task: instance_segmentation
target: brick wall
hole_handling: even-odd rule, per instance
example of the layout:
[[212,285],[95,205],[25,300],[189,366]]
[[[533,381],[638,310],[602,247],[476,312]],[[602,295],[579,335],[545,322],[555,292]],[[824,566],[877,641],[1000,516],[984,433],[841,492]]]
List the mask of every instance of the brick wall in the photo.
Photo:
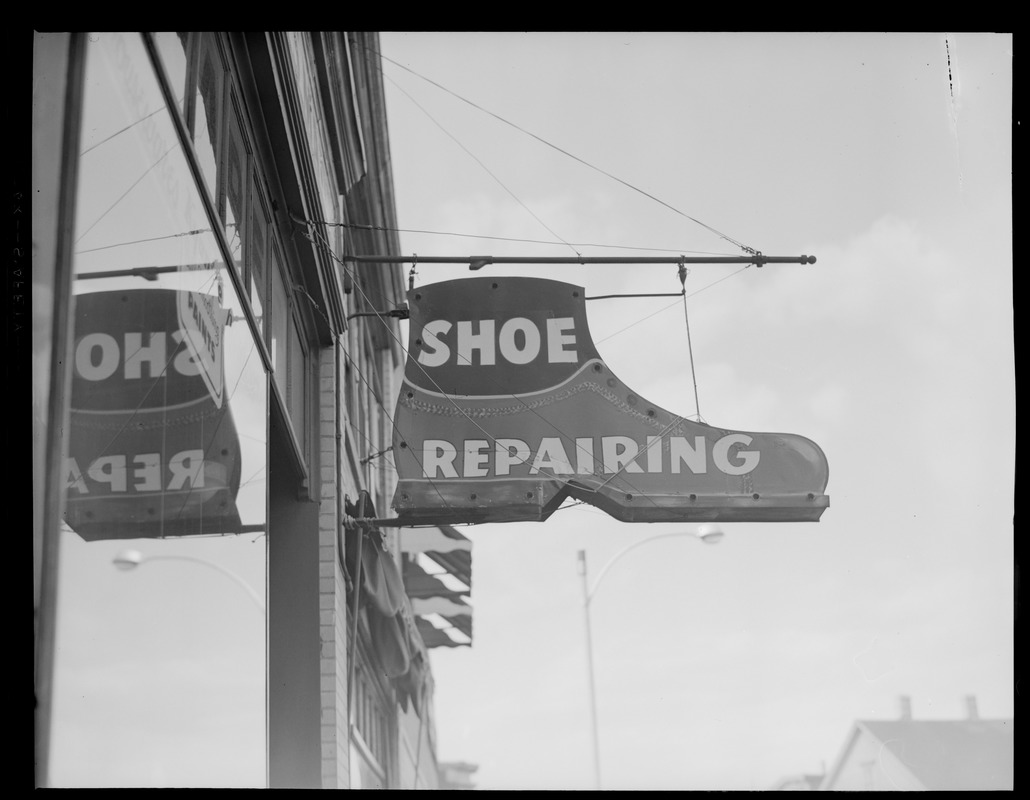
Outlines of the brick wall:
[[338,533],[340,529],[339,502],[343,477],[338,471],[340,441],[337,437],[337,421],[342,419],[341,398],[336,389],[342,354],[337,346],[320,349],[319,358],[319,456],[320,460],[319,559],[320,668],[321,696],[321,775],[323,788],[350,788],[347,694],[347,675],[346,586],[341,565]]

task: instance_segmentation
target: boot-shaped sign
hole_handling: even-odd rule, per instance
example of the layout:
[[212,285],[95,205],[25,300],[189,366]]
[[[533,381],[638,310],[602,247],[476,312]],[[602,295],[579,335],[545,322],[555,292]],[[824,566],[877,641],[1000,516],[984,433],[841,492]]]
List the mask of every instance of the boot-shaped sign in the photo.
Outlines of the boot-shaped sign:
[[410,320],[408,358],[395,416],[394,451],[399,480],[393,504],[399,520],[413,525],[545,520],[568,496],[591,504],[627,522],[759,521],[816,521],[827,506],[828,461],[816,443],[796,434],[742,432],[694,422],[656,406],[619,380],[598,354],[587,325],[584,290],[578,286],[546,279],[504,277],[462,279],[429,285],[409,292]]
[[[226,313],[212,296],[166,289],[134,289],[81,294],[76,297],[69,447],[64,466],[67,490],[65,520],[83,539],[150,538],[235,532],[241,525],[236,504],[241,472],[241,448],[229,404],[222,396],[224,381],[222,322]],[[184,320],[183,309],[194,310]]]

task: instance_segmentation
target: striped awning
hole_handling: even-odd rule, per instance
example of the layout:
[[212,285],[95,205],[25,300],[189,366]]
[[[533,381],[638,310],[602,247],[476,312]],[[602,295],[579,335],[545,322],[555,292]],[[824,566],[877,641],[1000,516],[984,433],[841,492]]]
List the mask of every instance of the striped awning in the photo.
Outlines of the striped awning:
[[472,588],[471,557],[472,542],[450,526],[444,525],[439,527],[404,529],[401,536],[404,585],[416,617],[416,625],[427,648],[442,647],[472,646],[472,607],[468,601]]

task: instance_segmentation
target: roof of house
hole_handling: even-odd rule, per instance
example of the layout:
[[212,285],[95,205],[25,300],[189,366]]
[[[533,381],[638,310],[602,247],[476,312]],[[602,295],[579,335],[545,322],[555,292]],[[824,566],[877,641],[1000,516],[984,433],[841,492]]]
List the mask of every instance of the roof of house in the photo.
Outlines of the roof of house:
[[899,759],[928,790],[965,790],[1012,789],[1014,768],[1014,720],[994,720],[969,719],[965,720],[903,720],[861,720],[856,722],[856,728],[864,730],[881,742],[893,755]]

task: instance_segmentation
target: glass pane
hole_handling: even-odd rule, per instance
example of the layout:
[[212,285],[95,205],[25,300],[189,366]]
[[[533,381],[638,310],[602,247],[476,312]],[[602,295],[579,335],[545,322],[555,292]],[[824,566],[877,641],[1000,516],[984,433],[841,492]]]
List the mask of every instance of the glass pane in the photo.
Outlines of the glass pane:
[[221,141],[220,133],[222,121],[223,98],[225,79],[222,61],[214,34],[206,33],[190,35],[198,38],[199,43],[195,51],[199,53],[199,69],[195,99],[192,135],[208,190],[215,201],[219,204],[217,174],[219,148]]
[[243,243],[246,237],[244,200],[246,193],[245,189],[249,172],[249,156],[234,103],[230,103],[227,112],[227,144],[224,174],[226,200],[224,212],[226,236],[233,254],[234,265],[243,275]]
[[275,378],[284,399],[288,396],[287,363],[287,334],[290,317],[290,313],[285,286],[283,282],[281,259],[277,247],[273,247],[273,257],[272,274],[270,279],[271,291],[268,328],[270,337],[269,346]]
[[268,290],[266,285],[269,218],[265,204],[259,188],[260,182],[255,175],[251,183],[252,196],[250,206],[251,210],[250,243],[248,253],[248,287],[251,305],[257,319],[259,328],[263,330],[263,302]]
[[61,536],[51,769],[52,785],[70,787],[259,787],[265,784],[265,646],[267,382],[259,354],[197,192],[138,34],[95,34],[89,41],[75,241],[75,327],[64,528]]

